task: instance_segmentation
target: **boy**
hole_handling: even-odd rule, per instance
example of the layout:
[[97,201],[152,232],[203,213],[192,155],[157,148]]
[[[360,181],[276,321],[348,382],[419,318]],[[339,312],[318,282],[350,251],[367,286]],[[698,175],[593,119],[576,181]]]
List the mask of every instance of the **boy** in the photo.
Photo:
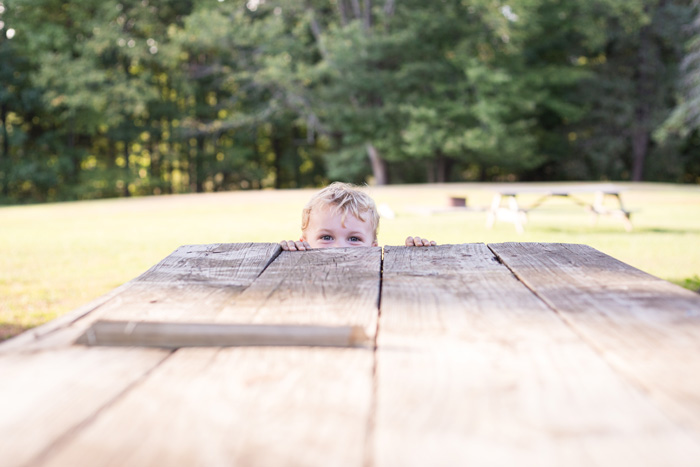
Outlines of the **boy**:
[[[353,185],[339,182],[334,182],[311,198],[303,210],[302,215],[302,235],[299,241],[281,241],[280,245],[284,251],[303,251],[313,248],[348,247],[364,247],[377,246],[377,235],[379,216],[374,201],[366,194]],[[418,237],[408,237],[405,242],[405,246],[435,246],[436,242]]]

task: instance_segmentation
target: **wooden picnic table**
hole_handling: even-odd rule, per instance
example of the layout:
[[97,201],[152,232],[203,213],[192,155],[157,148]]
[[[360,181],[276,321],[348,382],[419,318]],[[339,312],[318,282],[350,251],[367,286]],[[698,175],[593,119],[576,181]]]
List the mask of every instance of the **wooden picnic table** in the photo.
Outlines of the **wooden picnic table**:
[[[0,463],[4,466],[231,466],[325,466],[700,466],[700,296],[645,273],[585,245],[519,243],[447,245],[430,248],[384,247],[281,252],[277,244],[184,245],[142,275],[94,302],[0,345]],[[319,331],[361,328],[370,340],[279,346],[262,335],[255,345],[197,343],[197,337],[222,328],[219,336],[252,326],[292,337],[301,329]],[[111,345],[92,332],[107,322],[125,326],[124,335],[143,339],[143,344]],[[168,340],[184,335],[189,341],[167,346]]]
[[[633,229],[630,218],[632,212],[624,207],[621,195],[622,189],[616,185],[607,183],[548,185],[532,185],[526,184],[514,184],[498,186],[487,215],[486,227],[490,229],[497,220],[513,223],[518,233],[522,233],[527,222],[527,213],[539,207],[548,200],[554,198],[565,198],[582,207],[591,214],[593,222],[597,222],[600,215],[607,215],[620,219],[628,232]],[[536,194],[540,195],[539,199],[527,206],[518,201],[518,197],[527,194]],[[581,200],[577,195],[591,193],[595,196],[592,200]]]

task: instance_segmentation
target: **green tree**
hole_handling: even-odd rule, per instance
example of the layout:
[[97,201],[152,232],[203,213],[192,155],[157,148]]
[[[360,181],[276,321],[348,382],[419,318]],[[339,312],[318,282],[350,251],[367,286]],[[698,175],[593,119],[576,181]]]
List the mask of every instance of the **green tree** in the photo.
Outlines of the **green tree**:
[[578,60],[593,74],[577,88],[578,101],[586,111],[585,116],[570,130],[578,160],[571,160],[569,171],[587,178],[609,178],[641,180],[647,177],[647,167],[652,166],[657,178],[662,177],[666,167],[671,167],[669,149],[659,144],[651,137],[667,118],[674,106],[677,72],[682,50],[682,27],[689,14],[689,2],[664,0],[651,2],[629,2],[622,8],[606,8],[611,2],[601,2],[598,7],[602,14],[600,30],[606,31],[603,44]]
[[[214,190],[320,185],[332,178],[374,183],[464,180],[548,180],[562,178],[641,178],[647,174],[671,180],[695,180],[699,131],[697,114],[698,23],[693,23],[683,66],[684,88],[675,88],[677,67],[683,53],[681,32],[691,16],[690,0],[592,0],[584,3],[555,0],[443,0],[432,2],[417,0],[250,0],[245,2],[189,0],[87,0],[78,3],[53,0],[0,0],[0,196],[7,200],[52,200]],[[682,103],[669,119],[679,97]]]
[[695,183],[700,183],[700,2],[696,0],[692,2],[693,10],[684,28],[686,35],[686,45],[683,59],[681,63],[678,90],[678,102],[674,111],[664,123],[654,134],[655,141],[662,146],[672,146],[675,142],[677,151],[669,156],[674,159],[674,164],[668,164],[676,170],[674,178],[679,181]]
[[[321,118],[338,149],[329,167],[339,173],[361,175],[369,169],[362,161],[363,149],[367,149],[375,182],[387,182],[384,162],[390,162],[394,181],[421,179],[415,168],[417,164],[430,181],[444,181],[468,177],[487,179],[534,168],[543,163],[545,155],[540,151],[536,125],[539,111],[546,107],[559,113],[575,113],[569,105],[548,90],[564,81],[570,86],[583,76],[571,63],[549,64],[544,56],[529,57],[534,36],[544,36],[537,14],[543,2],[524,0],[500,7],[489,1],[464,2],[453,0],[430,4],[418,1],[386,2],[381,7],[370,2],[337,2],[337,12],[314,7],[309,14],[310,27],[316,37],[321,58],[316,67],[312,86]],[[550,78],[556,73],[562,78]]]

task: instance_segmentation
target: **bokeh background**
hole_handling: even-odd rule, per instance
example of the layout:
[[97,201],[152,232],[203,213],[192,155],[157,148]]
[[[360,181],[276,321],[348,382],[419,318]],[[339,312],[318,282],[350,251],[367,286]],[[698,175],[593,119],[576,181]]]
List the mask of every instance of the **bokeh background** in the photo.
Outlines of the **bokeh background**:
[[551,0],[171,0],[0,0],[0,198],[4,203],[85,199],[135,195],[318,186],[336,179],[373,184],[472,181],[619,180],[698,183],[700,175],[700,24],[697,3],[689,0],[592,0],[581,2]]

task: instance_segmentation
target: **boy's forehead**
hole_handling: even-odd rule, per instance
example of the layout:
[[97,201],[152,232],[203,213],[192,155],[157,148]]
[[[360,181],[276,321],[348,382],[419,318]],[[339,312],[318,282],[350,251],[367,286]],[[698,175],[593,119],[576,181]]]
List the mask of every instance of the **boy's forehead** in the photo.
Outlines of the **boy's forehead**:
[[344,209],[337,205],[329,204],[325,204],[312,208],[310,214],[312,217],[315,213],[320,216],[341,217],[351,216],[357,218],[351,211]]
[[367,220],[355,216],[350,210],[346,210],[337,205],[321,205],[310,210],[310,218],[316,220],[320,217],[326,217],[326,220],[335,219],[339,219],[344,226],[346,218],[352,218],[364,224],[368,224]]

